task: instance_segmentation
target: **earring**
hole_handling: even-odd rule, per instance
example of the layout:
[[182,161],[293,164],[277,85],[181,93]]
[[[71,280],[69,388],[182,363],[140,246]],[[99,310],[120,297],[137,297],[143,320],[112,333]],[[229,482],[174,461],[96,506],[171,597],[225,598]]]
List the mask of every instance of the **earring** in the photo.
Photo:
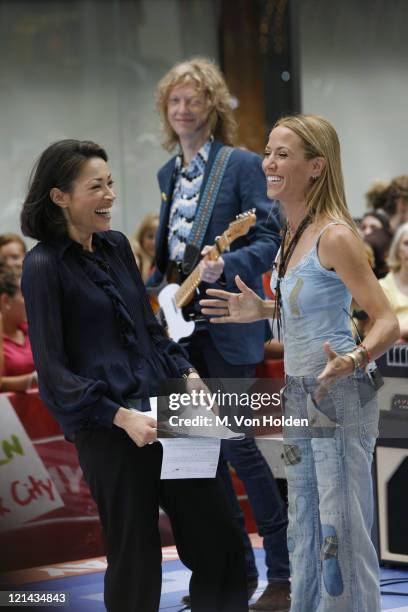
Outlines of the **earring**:
[[311,177],[313,181],[319,180],[317,179],[321,176],[319,175],[314,175]]

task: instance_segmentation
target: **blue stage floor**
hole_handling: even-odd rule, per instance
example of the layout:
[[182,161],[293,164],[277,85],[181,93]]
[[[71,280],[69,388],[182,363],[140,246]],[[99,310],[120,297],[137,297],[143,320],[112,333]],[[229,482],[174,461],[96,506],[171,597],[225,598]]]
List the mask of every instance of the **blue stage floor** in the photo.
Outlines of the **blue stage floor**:
[[[68,605],[59,609],[75,612],[99,612],[104,610],[102,591],[103,587],[103,572],[97,572],[27,584],[17,588],[27,590],[49,590],[56,591],[60,590],[68,592],[70,600]],[[160,611],[177,612],[184,609],[181,603],[181,597],[187,593],[190,573],[178,560],[166,560],[163,564],[163,584]],[[401,612],[408,612],[408,596],[384,596],[382,598],[382,610]],[[256,549],[257,564],[260,569],[261,577],[258,590],[254,597],[254,599],[261,593],[266,584],[262,549]],[[408,571],[382,568],[381,579],[393,579],[404,578],[408,580]],[[404,592],[408,593],[408,583],[383,587],[389,590]],[[36,606],[35,610],[40,610]]]

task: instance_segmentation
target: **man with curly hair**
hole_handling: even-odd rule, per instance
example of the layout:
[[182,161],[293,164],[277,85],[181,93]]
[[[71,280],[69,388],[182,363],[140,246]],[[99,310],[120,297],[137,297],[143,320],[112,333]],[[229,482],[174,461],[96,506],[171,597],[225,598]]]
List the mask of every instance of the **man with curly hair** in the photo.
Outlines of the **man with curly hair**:
[[[198,302],[209,286],[232,290],[236,273],[258,294],[262,295],[262,273],[271,268],[280,242],[278,214],[275,205],[267,199],[265,178],[259,156],[241,148],[233,148],[237,127],[233,115],[232,98],[222,75],[216,64],[205,58],[195,58],[176,65],[162,78],[157,87],[156,100],[164,134],[163,147],[169,151],[178,149],[178,153],[158,171],[158,178],[162,200],[156,244],[156,272],[150,283],[161,281],[170,261],[179,262],[186,273],[199,264],[201,284],[190,308],[196,320],[193,335],[181,341],[188,352],[190,361],[204,378],[255,378],[255,365],[263,360],[266,328],[263,322],[248,325],[210,326],[201,314]],[[227,461],[232,465],[245,486],[260,535],[264,538],[268,585],[262,596],[251,608],[257,610],[288,610],[289,572],[286,533],[287,521],[286,510],[269,467],[252,438],[239,441],[223,441],[219,470],[234,514],[240,523],[246,548],[248,593],[250,599],[257,587],[258,575],[253,552],[227,466]],[[199,260],[236,216],[256,208],[257,221],[247,234],[232,243],[230,251],[222,254],[216,261]],[[223,149],[225,170],[220,181],[218,192],[200,235],[194,223],[200,213],[211,171]]]

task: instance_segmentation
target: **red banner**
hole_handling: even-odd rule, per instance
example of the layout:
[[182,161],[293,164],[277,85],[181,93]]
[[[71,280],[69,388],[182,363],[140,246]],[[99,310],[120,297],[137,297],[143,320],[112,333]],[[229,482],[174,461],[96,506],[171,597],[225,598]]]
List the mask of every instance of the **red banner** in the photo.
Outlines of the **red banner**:
[[8,550],[7,555],[0,555],[0,570],[5,571],[104,555],[104,549],[96,506],[91,497],[80,468],[74,445],[66,441],[59,426],[42,403],[37,391],[7,395],[49,473],[65,505],[46,514],[17,529],[0,533],[0,550]]

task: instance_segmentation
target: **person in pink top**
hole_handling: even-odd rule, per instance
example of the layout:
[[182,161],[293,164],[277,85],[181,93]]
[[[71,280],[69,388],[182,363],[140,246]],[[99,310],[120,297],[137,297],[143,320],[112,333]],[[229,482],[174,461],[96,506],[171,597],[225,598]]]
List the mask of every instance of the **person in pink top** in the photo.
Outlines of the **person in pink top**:
[[18,271],[0,262],[0,310],[2,322],[3,360],[1,383],[0,391],[17,391],[24,392],[37,384],[37,378],[29,338],[27,332],[27,325],[24,301],[20,288],[20,281]]

